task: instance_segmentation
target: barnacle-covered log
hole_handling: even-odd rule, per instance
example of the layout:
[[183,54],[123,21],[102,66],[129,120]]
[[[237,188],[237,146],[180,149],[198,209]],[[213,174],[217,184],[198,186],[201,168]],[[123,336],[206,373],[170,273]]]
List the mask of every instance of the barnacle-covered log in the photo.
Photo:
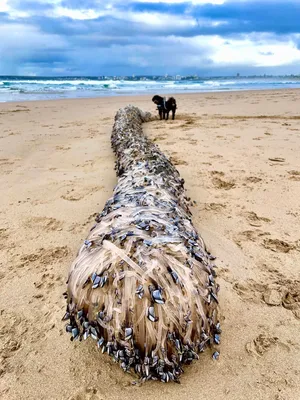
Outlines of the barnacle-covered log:
[[[184,191],[184,181],[167,157],[142,133],[142,123],[150,117],[134,106],[128,106],[117,113],[111,139],[113,148],[117,157],[116,168],[119,179],[112,198],[107,201],[102,213],[97,216],[96,221],[70,269],[67,294],[68,304],[64,320],[69,320],[66,330],[71,333],[73,339],[86,339],[90,337],[96,340],[99,348],[113,357],[126,372],[133,368],[142,379],[158,379],[164,382],[172,380],[178,381],[184,363],[189,363],[208,346],[219,344],[221,331],[217,315],[218,302],[214,268],[211,262],[214,258],[206,249],[203,241],[194,228]],[[215,351],[213,358],[219,356]]]

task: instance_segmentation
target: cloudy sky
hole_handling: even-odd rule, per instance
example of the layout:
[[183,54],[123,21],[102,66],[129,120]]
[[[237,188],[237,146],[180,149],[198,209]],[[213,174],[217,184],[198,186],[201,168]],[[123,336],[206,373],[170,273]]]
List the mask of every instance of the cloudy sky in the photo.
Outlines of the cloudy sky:
[[0,75],[85,75],[178,74],[198,74],[203,76],[246,74],[300,74],[300,0],[193,0],[189,1],[173,0],[138,0],[132,1],[114,0],[0,0]]

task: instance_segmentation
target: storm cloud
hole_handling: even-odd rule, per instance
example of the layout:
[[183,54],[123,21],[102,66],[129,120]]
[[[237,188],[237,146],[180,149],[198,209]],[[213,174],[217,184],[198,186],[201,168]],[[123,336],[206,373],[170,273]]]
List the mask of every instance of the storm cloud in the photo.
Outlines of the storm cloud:
[[142,1],[127,2],[119,0],[105,2],[94,0],[54,0],[50,1],[18,0],[0,0],[0,74],[39,75],[96,75],[167,74],[230,75],[238,72],[242,74],[281,74],[300,73],[300,26],[298,22],[300,17],[300,5],[298,1],[260,1],[252,0],[236,1],[226,0],[181,2],[177,1]]

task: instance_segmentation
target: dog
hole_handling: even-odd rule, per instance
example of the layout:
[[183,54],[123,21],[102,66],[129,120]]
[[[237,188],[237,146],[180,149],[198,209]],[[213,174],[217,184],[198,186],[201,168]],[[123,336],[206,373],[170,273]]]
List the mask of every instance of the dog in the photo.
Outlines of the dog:
[[176,101],[175,98],[171,97],[166,100],[166,98],[158,95],[154,95],[156,96],[153,96],[152,101],[153,102],[157,105],[157,107],[159,114],[161,120],[164,119],[168,120],[170,111],[172,111],[172,120],[176,119],[175,118],[175,114],[177,107]]

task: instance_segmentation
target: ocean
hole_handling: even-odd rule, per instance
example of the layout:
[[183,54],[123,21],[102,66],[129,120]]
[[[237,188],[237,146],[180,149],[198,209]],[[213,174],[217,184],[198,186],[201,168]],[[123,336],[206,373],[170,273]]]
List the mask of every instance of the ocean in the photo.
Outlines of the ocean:
[[290,88],[300,88],[300,77],[287,76],[283,77],[231,77],[195,78],[175,79],[152,77],[148,77],[141,80],[136,80],[139,78],[128,78],[124,79],[112,78],[108,78],[104,79],[95,77],[61,77],[57,78],[49,77],[26,77],[0,76],[0,102],[40,100],[60,99],[69,98],[86,98],[110,96],[146,94],[152,95],[157,94],[174,94],[178,93],[234,91],[247,90],[256,90]]

